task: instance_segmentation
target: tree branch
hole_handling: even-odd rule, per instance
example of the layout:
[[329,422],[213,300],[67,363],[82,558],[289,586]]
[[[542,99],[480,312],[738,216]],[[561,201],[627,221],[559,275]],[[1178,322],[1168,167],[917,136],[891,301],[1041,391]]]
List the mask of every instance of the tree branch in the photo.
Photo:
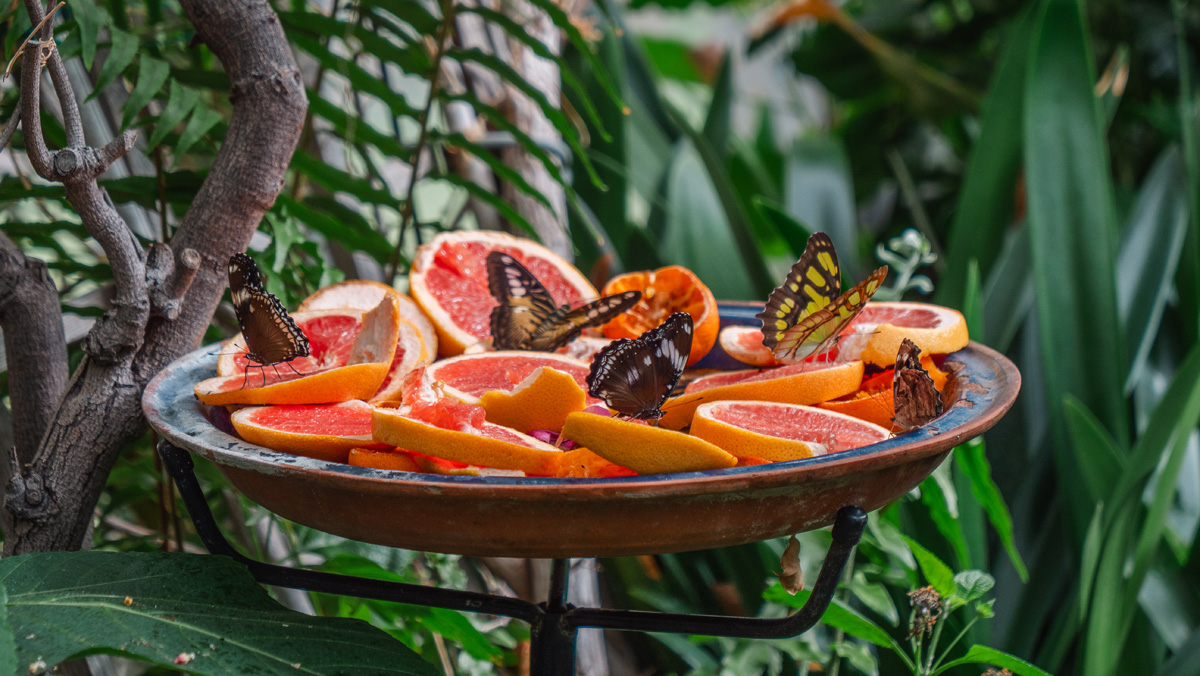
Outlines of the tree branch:
[[[63,62],[56,48],[50,55],[47,63],[52,83],[61,107],[68,146],[83,146],[86,142],[84,136],[78,105]],[[40,0],[25,0],[25,5],[33,26],[39,25],[46,16]],[[47,21],[43,27],[41,38],[43,42],[52,40],[53,21]]]

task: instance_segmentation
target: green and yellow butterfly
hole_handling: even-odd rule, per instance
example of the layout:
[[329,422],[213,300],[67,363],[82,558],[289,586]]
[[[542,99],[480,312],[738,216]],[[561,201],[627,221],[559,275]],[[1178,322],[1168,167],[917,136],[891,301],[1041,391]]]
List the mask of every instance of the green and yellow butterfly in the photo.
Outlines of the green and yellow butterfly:
[[762,321],[763,342],[779,361],[792,362],[801,361],[814,354],[822,354],[862,309],[881,285],[888,272],[887,266],[881,267],[846,293],[841,295],[840,270],[835,249],[827,234],[819,232],[809,237],[804,253],[791,269],[785,281],[770,294],[763,312],[755,316]]

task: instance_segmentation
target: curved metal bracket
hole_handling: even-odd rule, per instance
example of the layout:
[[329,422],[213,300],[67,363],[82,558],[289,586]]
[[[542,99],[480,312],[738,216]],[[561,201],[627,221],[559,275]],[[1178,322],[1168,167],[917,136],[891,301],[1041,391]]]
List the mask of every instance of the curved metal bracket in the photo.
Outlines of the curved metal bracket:
[[794,614],[776,619],[666,613],[599,608],[576,608],[566,602],[569,579],[569,559],[556,559],[553,565],[549,600],[541,605],[503,596],[368,579],[276,565],[249,559],[233,548],[218,528],[195,474],[191,454],[162,439],[157,449],[175,482],[200,537],[210,553],[228,556],[244,564],[259,583],[355,597],[511,617],[531,624],[531,674],[545,676],[574,673],[576,630],[587,627],[621,630],[694,634],[729,637],[773,639],[793,637],[811,629],[829,607],[843,570],[866,525],[867,514],[857,506],[845,506],[838,512],[832,532],[833,541],[806,604]]

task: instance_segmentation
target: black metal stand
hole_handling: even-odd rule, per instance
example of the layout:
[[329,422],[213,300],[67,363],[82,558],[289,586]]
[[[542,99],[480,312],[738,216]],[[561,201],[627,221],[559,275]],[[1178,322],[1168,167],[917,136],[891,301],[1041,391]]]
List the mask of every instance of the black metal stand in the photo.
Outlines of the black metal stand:
[[806,604],[797,612],[785,618],[771,619],[666,613],[599,608],[576,608],[567,602],[569,559],[554,559],[548,602],[539,604],[495,595],[360,578],[275,565],[249,559],[235,550],[220,532],[193,471],[194,466],[190,453],[162,440],[157,449],[177,485],[197,531],[210,553],[229,556],[245,565],[259,583],[350,596],[511,617],[531,624],[531,673],[537,676],[553,676],[574,674],[576,634],[579,628],[677,633],[746,638],[786,638],[798,635],[814,627],[831,601],[846,562],[861,537],[868,516],[857,506],[845,506],[838,512],[832,533],[833,542]]

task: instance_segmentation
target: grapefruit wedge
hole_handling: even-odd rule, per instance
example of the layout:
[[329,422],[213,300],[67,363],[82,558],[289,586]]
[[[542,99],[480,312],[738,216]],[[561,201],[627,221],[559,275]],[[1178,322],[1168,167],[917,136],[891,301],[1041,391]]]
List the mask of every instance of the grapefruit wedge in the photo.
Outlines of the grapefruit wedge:
[[402,321],[411,324],[420,337],[421,353],[417,360],[433,360],[437,353],[437,336],[432,324],[417,304],[408,296],[398,292],[383,283],[363,280],[350,280],[321,288],[302,302],[297,309],[299,313],[328,310],[357,310],[365,312],[378,305],[385,295],[395,293],[399,304],[399,314]]
[[346,347],[344,362],[333,367],[306,373],[287,368],[281,370],[277,367],[260,369],[261,373],[240,373],[208,379],[196,384],[194,394],[206,405],[320,404],[341,402],[355,399],[366,400],[375,395],[391,369],[400,331],[397,302],[394,297],[385,297],[376,308],[362,316],[356,336]]
[[708,442],[697,437],[648,424],[586,412],[569,413],[561,435],[580,444],[593,453],[616,465],[640,474],[660,474],[728,468],[737,464],[737,458]]
[[882,367],[894,365],[899,347],[905,337],[911,339],[925,355],[948,354],[966,347],[969,337],[964,317],[956,310],[932,304],[909,302],[870,302],[840,337],[838,343],[838,359],[844,361],[859,359],[867,363]]
[[691,427],[691,434],[712,443],[738,458],[760,458],[774,462],[799,459],[851,449],[888,439],[890,435],[887,429],[853,417],[809,406],[757,401],[722,401],[704,404],[697,408]]
[[501,469],[519,470],[532,475],[555,475],[563,452],[557,448],[503,426],[483,422],[476,426],[467,421],[460,421],[456,429],[448,429],[411,417],[412,410],[409,406],[396,409],[375,408],[372,420],[372,435],[375,441],[445,459],[468,464]]
[[769,348],[764,345],[761,328],[748,326],[728,326],[721,329],[718,338],[719,343],[724,351],[737,360],[749,365],[759,367],[771,367],[780,365]]
[[230,418],[233,426],[245,441],[276,450],[333,462],[346,462],[350,450],[357,447],[383,446],[371,442],[371,406],[361,401],[348,401],[343,403],[320,405],[287,405],[248,407],[234,412]]
[[460,355],[467,347],[490,337],[490,313],[497,303],[488,290],[486,258],[490,251],[499,250],[516,258],[540,281],[558,304],[572,304],[597,298],[599,294],[583,275],[568,262],[540,244],[498,232],[472,231],[455,231],[441,234],[418,248],[409,272],[410,292],[437,330],[439,351],[442,356]]
[[801,363],[762,370],[754,369],[713,374],[695,379],[687,387],[684,394],[667,401],[662,408],[665,413],[659,424],[670,429],[682,429],[691,423],[693,414],[701,404],[724,400],[748,400],[810,405],[843,396],[857,390],[862,380],[863,364],[860,360],[846,363],[832,362]]
[[497,389],[483,393],[479,400],[488,421],[528,433],[534,430],[545,430],[560,431],[569,413],[585,409],[587,396],[583,388],[571,374],[546,366],[540,366],[511,391]]
[[[560,354],[528,351],[498,351],[459,356],[437,361],[426,368],[426,377],[443,383],[443,392],[469,404],[478,404],[484,393],[491,391],[512,392],[535,371],[544,366],[570,375],[580,387],[586,390],[586,381],[590,368],[587,363]],[[598,401],[589,398],[588,403]]]

